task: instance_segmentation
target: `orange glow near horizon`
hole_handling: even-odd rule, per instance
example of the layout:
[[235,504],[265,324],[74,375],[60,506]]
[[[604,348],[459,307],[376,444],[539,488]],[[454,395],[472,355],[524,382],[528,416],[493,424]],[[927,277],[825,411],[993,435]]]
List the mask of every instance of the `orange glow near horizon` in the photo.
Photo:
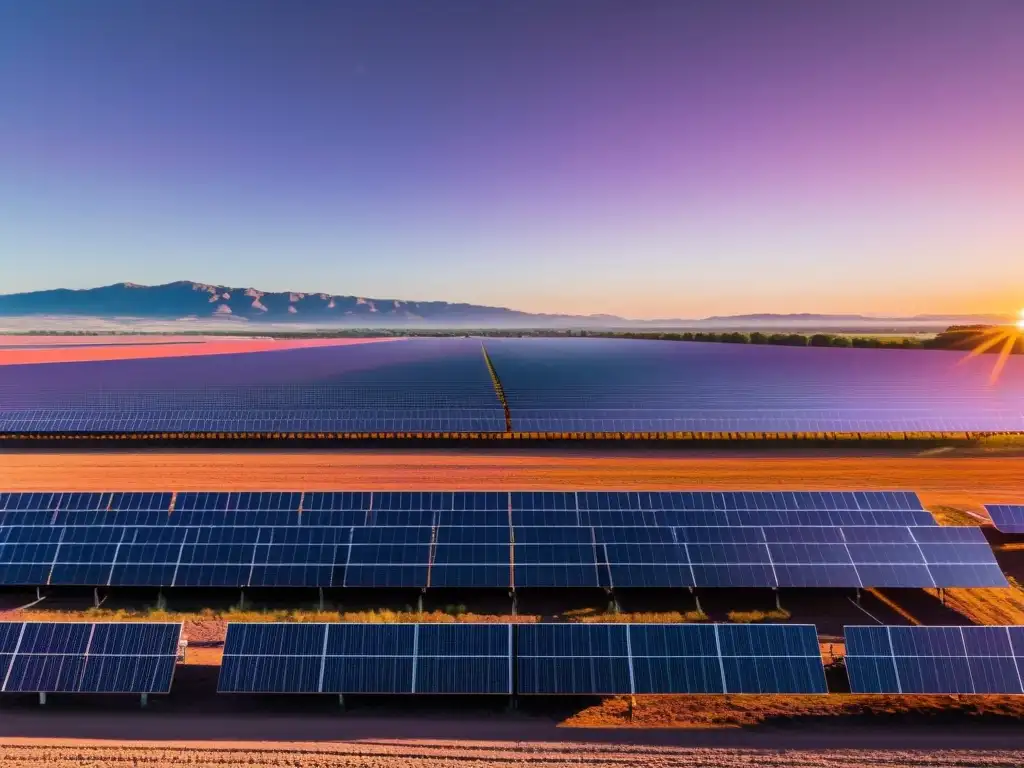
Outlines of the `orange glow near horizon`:
[[1015,347],[1024,337],[1024,310],[1021,310],[1017,324],[1005,327],[995,327],[984,330],[980,334],[980,338],[974,347],[962,362],[978,356],[1000,345],[998,356],[990,376],[990,384],[994,384],[999,378],[1007,362]]

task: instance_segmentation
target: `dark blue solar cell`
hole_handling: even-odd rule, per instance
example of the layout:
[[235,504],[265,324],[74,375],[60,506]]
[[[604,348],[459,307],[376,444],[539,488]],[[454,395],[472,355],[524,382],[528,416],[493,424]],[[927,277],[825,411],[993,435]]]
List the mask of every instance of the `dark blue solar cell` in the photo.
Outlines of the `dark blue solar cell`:
[[221,664],[218,686],[219,693],[316,693],[321,691],[322,670],[324,665],[322,656],[302,656],[294,657],[272,656],[237,656],[225,654]]
[[13,659],[3,687],[3,692],[77,692],[85,663],[85,655],[68,655],[53,653],[31,655],[21,651]]
[[629,660],[625,657],[611,658],[533,658],[520,655],[518,659],[518,690],[520,694],[601,695],[629,694],[631,689]]
[[595,657],[628,656],[628,649],[625,625],[621,624],[526,624],[518,627],[518,656],[533,656],[550,658],[561,657]]
[[0,654],[13,654],[18,646],[19,640],[22,634],[24,622],[0,622]]
[[196,511],[225,512],[229,508],[231,494],[227,492],[183,492],[176,495],[174,507],[176,513],[180,513]]
[[762,658],[758,659],[730,657],[723,657],[723,665],[727,692],[732,693],[757,694],[827,694],[827,688],[820,656],[813,658]]
[[510,502],[513,512],[520,510],[576,511],[578,507],[575,492],[529,491],[515,491],[510,493]]
[[1001,505],[985,505],[986,510],[996,528],[1000,531],[1006,533],[1024,533],[1024,505],[1013,505],[1003,504]]
[[1013,658],[1012,631],[1017,628],[997,627],[913,627],[892,626],[888,627],[846,627],[846,662],[853,692],[871,693],[1024,693],[1019,670],[1019,659]]
[[373,658],[361,660],[348,657],[328,656],[324,663],[322,691],[326,693],[346,693],[389,694],[412,693],[413,669],[413,658],[409,656],[392,658]]

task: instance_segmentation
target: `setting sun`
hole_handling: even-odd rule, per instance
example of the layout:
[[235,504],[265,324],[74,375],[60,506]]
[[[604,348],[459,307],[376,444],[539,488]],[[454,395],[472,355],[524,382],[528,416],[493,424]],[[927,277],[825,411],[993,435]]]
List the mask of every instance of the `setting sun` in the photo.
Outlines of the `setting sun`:
[[1023,331],[1024,331],[1024,309],[1022,309],[1019,314],[1019,317],[1017,321],[1017,327]]

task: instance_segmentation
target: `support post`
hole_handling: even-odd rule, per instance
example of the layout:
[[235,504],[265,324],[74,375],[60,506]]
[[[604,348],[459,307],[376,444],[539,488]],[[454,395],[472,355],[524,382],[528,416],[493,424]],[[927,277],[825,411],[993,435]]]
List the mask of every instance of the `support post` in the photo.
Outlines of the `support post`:
[[140,696],[140,704],[143,709],[148,706],[148,694],[143,692]]
[[42,598],[41,587],[37,586],[36,589],[36,597],[37,601],[41,600]]
[[856,602],[858,606],[861,604],[861,591],[860,587],[856,587]]
[[518,615],[518,604],[517,595],[514,589],[508,593],[512,602],[512,606],[511,611],[513,616]]
[[323,588],[319,586],[318,590],[319,598],[319,608],[320,612],[323,612],[325,607],[324,595]]
[[164,611],[167,606],[166,599],[161,589],[159,589],[157,597],[157,610]]
[[777,588],[773,588],[775,599],[776,610],[780,612],[783,610],[781,603],[780,594]]
[[635,696],[630,695],[629,699],[628,708],[628,712],[629,720],[632,722],[634,718],[634,712],[636,703],[635,700]]
[[704,614],[700,601],[699,596],[696,592],[694,587],[690,587],[689,590],[694,599],[696,611],[700,614]]
[[94,587],[94,607],[99,608],[100,606],[100,600],[98,591],[98,587]]
[[40,692],[39,695],[39,702],[40,706],[45,706],[46,704],[46,700],[47,696],[46,692]]
[[945,588],[940,586],[938,590],[941,604],[945,606],[946,605],[946,601]]
[[239,609],[244,611],[245,607],[245,594],[244,589],[240,589],[240,594]]
[[417,613],[423,613],[423,593],[421,592],[418,597],[417,604]]
[[338,694],[339,707],[343,712],[346,708],[345,703],[344,694]]

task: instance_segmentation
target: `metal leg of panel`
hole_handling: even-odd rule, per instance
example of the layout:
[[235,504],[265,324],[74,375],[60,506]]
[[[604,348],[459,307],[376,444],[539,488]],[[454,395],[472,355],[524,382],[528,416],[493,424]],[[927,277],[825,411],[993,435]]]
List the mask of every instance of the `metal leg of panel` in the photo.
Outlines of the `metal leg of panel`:
[[245,593],[243,588],[240,591],[239,609],[244,611],[245,607]]
[[98,587],[94,587],[94,607],[99,608],[100,606],[100,600],[98,591]]
[[421,592],[418,597],[417,602],[417,612],[422,613],[424,609],[423,606],[423,593]]
[[699,596],[696,592],[694,588],[691,587],[690,590],[695,602],[695,609],[698,614],[704,614],[703,609],[700,600]]
[[635,696],[631,695],[629,698],[628,711],[628,716],[630,721],[633,721],[634,717],[635,705],[636,705]]
[[37,586],[36,589],[36,597],[37,601],[38,601],[42,600],[42,596],[41,587]]
[[146,708],[148,705],[148,694],[143,692],[140,696],[140,704],[141,708]]
[[325,606],[323,587],[318,588],[319,604],[319,610],[323,613]]
[[39,702],[40,706],[45,706],[46,704],[47,696],[46,692],[40,692],[39,695]]
[[346,709],[344,694],[338,694],[339,708],[343,711],[345,711],[345,707]]
[[514,590],[510,591],[509,595],[511,599],[511,616],[518,616],[518,604],[517,595]]
[[167,605],[166,598],[161,589],[159,589],[157,597],[157,610],[163,611],[166,610]]
[[775,599],[776,610],[781,612],[783,610],[781,602],[780,594],[777,588],[773,588]]
[[858,586],[856,589],[856,601],[859,606],[861,603],[861,590]]
[[944,587],[939,587],[938,592],[939,598],[942,605],[946,605],[946,595]]

